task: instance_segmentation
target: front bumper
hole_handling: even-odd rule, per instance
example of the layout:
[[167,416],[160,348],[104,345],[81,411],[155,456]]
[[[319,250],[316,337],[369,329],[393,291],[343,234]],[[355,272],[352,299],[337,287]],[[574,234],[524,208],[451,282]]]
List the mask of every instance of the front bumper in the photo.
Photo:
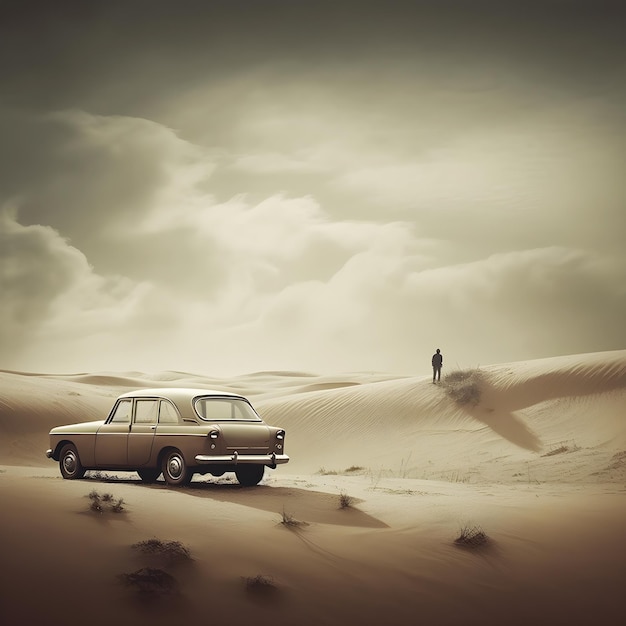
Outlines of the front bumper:
[[52,449],[48,449],[46,452],[46,457],[48,458],[52,458],[53,456],[53,451]]
[[208,455],[196,455],[195,458],[196,463],[201,464],[231,465],[244,464],[262,464],[272,466],[289,462],[289,456],[285,454],[276,455],[275,453],[262,455],[251,455],[241,454],[235,452],[231,455],[214,456]]

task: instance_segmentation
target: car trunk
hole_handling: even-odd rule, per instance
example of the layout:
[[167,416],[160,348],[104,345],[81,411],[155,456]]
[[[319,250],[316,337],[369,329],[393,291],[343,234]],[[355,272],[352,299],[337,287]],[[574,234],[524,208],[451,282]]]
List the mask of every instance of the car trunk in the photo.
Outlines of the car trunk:
[[268,453],[270,442],[270,427],[256,423],[247,424],[239,422],[235,423],[221,423],[220,428],[227,453],[236,451],[240,454],[263,454]]

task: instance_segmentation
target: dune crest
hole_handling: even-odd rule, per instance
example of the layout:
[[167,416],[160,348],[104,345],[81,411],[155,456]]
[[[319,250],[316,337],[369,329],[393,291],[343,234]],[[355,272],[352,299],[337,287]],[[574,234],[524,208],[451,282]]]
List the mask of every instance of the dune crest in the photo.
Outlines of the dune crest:
[[230,379],[202,376],[183,372],[53,375],[0,372],[0,453],[5,464],[50,464],[43,456],[49,429],[56,425],[105,418],[116,396],[131,389],[155,386],[192,386],[221,389],[249,396],[267,421],[287,429],[293,472],[356,466],[412,477],[444,477],[471,467],[472,479],[509,480],[529,462],[537,464],[542,455],[559,446],[593,451],[575,475],[606,478],[610,458],[626,449],[626,430],[621,415],[625,406],[626,372],[626,350],[480,367],[480,399],[477,405],[459,405],[446,395],[444,385],[433,385],[429,377],[412,377],[363,372],[335,375],[319,375],[283,372],[259,372]]

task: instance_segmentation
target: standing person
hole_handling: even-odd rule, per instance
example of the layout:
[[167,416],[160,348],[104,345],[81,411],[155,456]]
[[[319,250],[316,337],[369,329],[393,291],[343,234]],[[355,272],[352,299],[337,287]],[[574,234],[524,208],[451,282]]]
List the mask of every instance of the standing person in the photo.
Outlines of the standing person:
[[435,380],[440,381],[441,370],[443,361],[443,357],[440,351],[440,349],[436,349],[436,353],[432,356],[433,378],[433,383],[435,383]]

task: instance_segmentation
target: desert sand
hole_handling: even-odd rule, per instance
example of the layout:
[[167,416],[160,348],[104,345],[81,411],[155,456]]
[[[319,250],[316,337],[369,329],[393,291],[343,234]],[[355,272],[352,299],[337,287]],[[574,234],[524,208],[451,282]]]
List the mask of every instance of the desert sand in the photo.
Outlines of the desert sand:
[[[303,372],[260,372],[226,380],[184,373],[103,372],[64,375],[0,371],[0,475],[2,567],[0,571],[0,623],[33,625],[218,623],[274,625],[417,624],[439,625],[620,624],[626,611],[626,350],[479,367],[476,402],[460,404],[430,378],[363,372],[327,376]],[[232,477],[197,477],[184,489],[142,484],[134,473],[90,473],[81,481],[62,480],[56,463],[45,458],[50,427],[105,417],[116,396],[133,388],[179,386],[231,390],[247,396],[268,423],[286,428],[289,464],[267,472],[258,488],[241,488]],[[123,577],[148,566],[167,572],[172,587],[142,593]],[[156,539],[181,543],[192,558],[173,560],[162,554],[143,554],[135,544]],[[93,492],[123,500],[121,512],[90,510]],[[464,529],[480,529],[483,542],[457,543]],[[350,506],[340,507],[342,494]]]

